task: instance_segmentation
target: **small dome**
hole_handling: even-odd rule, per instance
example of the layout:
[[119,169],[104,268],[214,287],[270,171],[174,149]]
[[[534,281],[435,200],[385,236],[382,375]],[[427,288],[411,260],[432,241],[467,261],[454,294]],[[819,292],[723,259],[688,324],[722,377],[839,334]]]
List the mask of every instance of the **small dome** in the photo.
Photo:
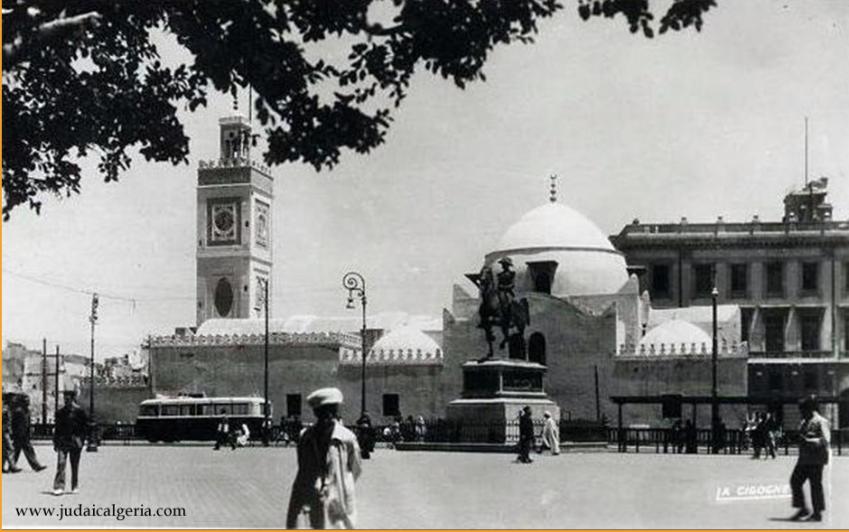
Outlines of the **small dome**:
[[649,345],[653,344],[657,346],[664,345],[668,346],[673,345],[677,348],[682,344],[686,345],[688,349],[694,344],[699,348],[703,343],[709,345],[712,341],[710,336],[701,328],[689,322],[678,319],[672,319],[661,324],[651,329],[640,341],[640,345]]
[[504,233],[495,251],[506,252],[531,248],[566,248],[597,249],[615,253],[615,249],[605,234],[590,220],[578,211],[560,203],[548,203],[530,211],[524,215]]
[[428,336],[419,329],[409,325],[403,325],[392,330],[377,341],[370,351],[369,356],[379,358],[384,354],[398,354],[405,356],[411,353],[420,353],[430,358],[436,357],[440,350],[439,346],[432,338]]

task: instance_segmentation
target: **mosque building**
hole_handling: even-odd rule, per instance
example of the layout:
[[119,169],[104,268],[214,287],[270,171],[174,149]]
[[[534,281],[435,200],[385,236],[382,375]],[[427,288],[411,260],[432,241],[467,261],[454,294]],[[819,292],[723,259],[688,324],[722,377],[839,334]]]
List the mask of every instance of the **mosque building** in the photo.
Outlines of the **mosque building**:
[[[519,218],[483,258],[483,266],[497,272],[505,258],[515,267],[515,299],[527,301],[527,321],[522,349],[509,344],[499,349],[500,331],[495,331],[494,359],[510,359],[545,368],[544,392],[564,418],[593,420],[615,416],[612,395],[708,394],[710,390],[711,354],[710,321],[699,308],[655,309],[622,254],[590,219],[556,199],[554,187],[548,201]],[[221,119],[221,158],[201,164],[198,173],[197,216],[197,327],[180,329],[173,335],[149,339],[150,394],[202,393],[211,396],[261,395],[263,387],[265,332],[264,312],[268,309],[269,398],[274,406],[274,417],[298,414],[309,420],[304,398],[313,388],[337,385],[348,399],[346,417],[352,421],[359,413],[363,355],[357,320],[299,316],[284,319],[273,318],[273,310],[264,295],[273,271],[272,245],[273,179],[268,170],[252,161],[242,139],[251,134],[248,122],[239,117]],[[481,298],[474,273],[454,286],[451,307],[443,310],[442,323],[432,323],[399,312],[368,317],[365,380],[367,395],[365,408],[379,425],[401,415],[445,418],[447,406],[464,395],[464,365],[488,354],[485,333],[478,327]],[[719,307],[719,393],[744,396],[747,392],[747,346],[741,339],[739,306],[725,303]],[[661,408],[645,407],[628,412],[627,423],[658,423]],[[519,378],[502,382],[504,395],[520,393],[529,383]]]

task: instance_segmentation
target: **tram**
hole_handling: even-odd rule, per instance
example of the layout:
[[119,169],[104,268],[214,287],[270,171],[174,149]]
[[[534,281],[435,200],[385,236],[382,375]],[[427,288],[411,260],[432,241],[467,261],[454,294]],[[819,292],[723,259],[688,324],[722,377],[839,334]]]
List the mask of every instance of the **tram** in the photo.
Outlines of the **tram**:
[[255,397],[180,397],[173,398],[148,399],[139,404],[139,413],[136,420],[136,434],[152,442],[174,442],[183,440],[210,441],[215,440],[217,427],[221,418],[226,415],[233,430],[246,424],[252,436],[260,436],[263,420],[263,398]]

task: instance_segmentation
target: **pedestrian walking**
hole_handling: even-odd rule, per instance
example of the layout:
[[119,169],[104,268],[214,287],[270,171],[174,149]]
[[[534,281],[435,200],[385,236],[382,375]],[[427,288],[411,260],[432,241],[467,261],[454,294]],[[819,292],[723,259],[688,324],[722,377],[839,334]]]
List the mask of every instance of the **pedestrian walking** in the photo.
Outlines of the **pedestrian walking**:
[[3,435],[2,448],[2,472],[18,473],[22,470],[15,465],[13,458],[14,450],[14,446],[12,441],[11,420],[10,410],[8,402],[11,398],[11,395],[3,397],[2,412],[2,431]]
[[339,408],[343,401],[343,394],[336,388],[325,388],[314,391],[307,398],[308,404],[312,407],[317,421],[303,432],[297,447],[298,469],[292,488],[285,526],[290,529],[297,527],[305,517],[310,527],[315,529],[334,528],[354,528],[356,521],[355,483],[361,472],[360,451],[356,436],[339,421]]
[[425,421],[423,416],[419,415],[416,419],[415,424],[415,442],[424,442],[427,433],[427,429]]
[[685,447],[685,452],[688,454],[697,454],[698,448],[698,434],[696,426],[691,420],[687,420],[684,429],[684,435],[686,444]]
[[535,438],[533,423],[531,415],[531,408],[526,405],[520,413],[519,422],[519,454],[518,461],[522,463],[532,463],[533,461],[530,455],[531,448],[534,442]]
[[552,455],[560,455],[560,443],[559,428],[556,422],[548,411],[544,411],[544,420],[542,436],[542,444],[550,449]]
[[373,428],[370,417],[367,412],[363,412],[363,413],[357,422],[357,437],[361,452],[361,457],[364,459],[369,459],[371,454],[374,450],[374,439]]
[[56,414],[54,436],[53,440],[54,448],[57,453],[57,471],[54,479],[53,490],[54,495],[62,495],[65,489],[66,479],[66,466],[69,459],[71,464],[71,493],[78,493],[79,475],[79,465],[81,454],[86,438],[89,418],[87,413],[77,402],[77,391],[65,391],[64,396],[64,405]]
[[[798,458],[790,479],[790,483],[792,494],[792,506],[798,510],[790,519],[795,521],[805,519],[811,521],[822,521],[822,513],[825,509],[825,501],[822,483],[823,469],[828,464],[830,455],[830,428],[827,420],[819,414],[817,401],[815,396],[809,396],[801,400],[799,404],[800,413],[802,418],[799,431],[799,451]],[[813,513],[806,506],[803,486],[806,481],[809,481]]]
[[232,451],[236,449],[236,443],[235,439],[231,433],[231,429],[228,416],[227,417],[226,412],[223,408],[220,412],[221,417],[216,428],[216,441],[213,450],[219,450],[222,444],[225,445],[230,445]]
[[30,400],[28,396],[23,395],[18,401],[12,412],[12,439],[14,447],[13,461],[16,466],[22,451],[31,468],[36,472],[46,469],[46,466],[39,463],[36,453],[32,445],[31,440]]

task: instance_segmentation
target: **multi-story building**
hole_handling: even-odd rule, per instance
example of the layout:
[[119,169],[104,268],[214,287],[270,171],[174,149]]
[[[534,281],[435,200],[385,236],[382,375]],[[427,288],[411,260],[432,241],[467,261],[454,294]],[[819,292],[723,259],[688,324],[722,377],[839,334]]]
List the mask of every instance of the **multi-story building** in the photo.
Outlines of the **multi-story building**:
[[[833,220],[831,205],[826,201],[828,180],[823,177],[787,194],[784,199],[785,215],[781,221],[765,222],[754,216],[749,222],[731,223],[719,218],[714,223],[690,223],[685,217],[678,223],[642,223],[636,220],[611,238],[617,249],[624,253],[631,270],[639,273],[642,290],[648,291],[653,306],[659,308],[711,305],[714,285],[718,291],[718,302],[737,304],[741,309],[741,334],[749,346],[749,394],[799,396],[806,393],[817,393],[824,396],[839,396],[849,404],[849,239],[849,221]],[[849,405],[839,415],[840,426],[849,426]]]

